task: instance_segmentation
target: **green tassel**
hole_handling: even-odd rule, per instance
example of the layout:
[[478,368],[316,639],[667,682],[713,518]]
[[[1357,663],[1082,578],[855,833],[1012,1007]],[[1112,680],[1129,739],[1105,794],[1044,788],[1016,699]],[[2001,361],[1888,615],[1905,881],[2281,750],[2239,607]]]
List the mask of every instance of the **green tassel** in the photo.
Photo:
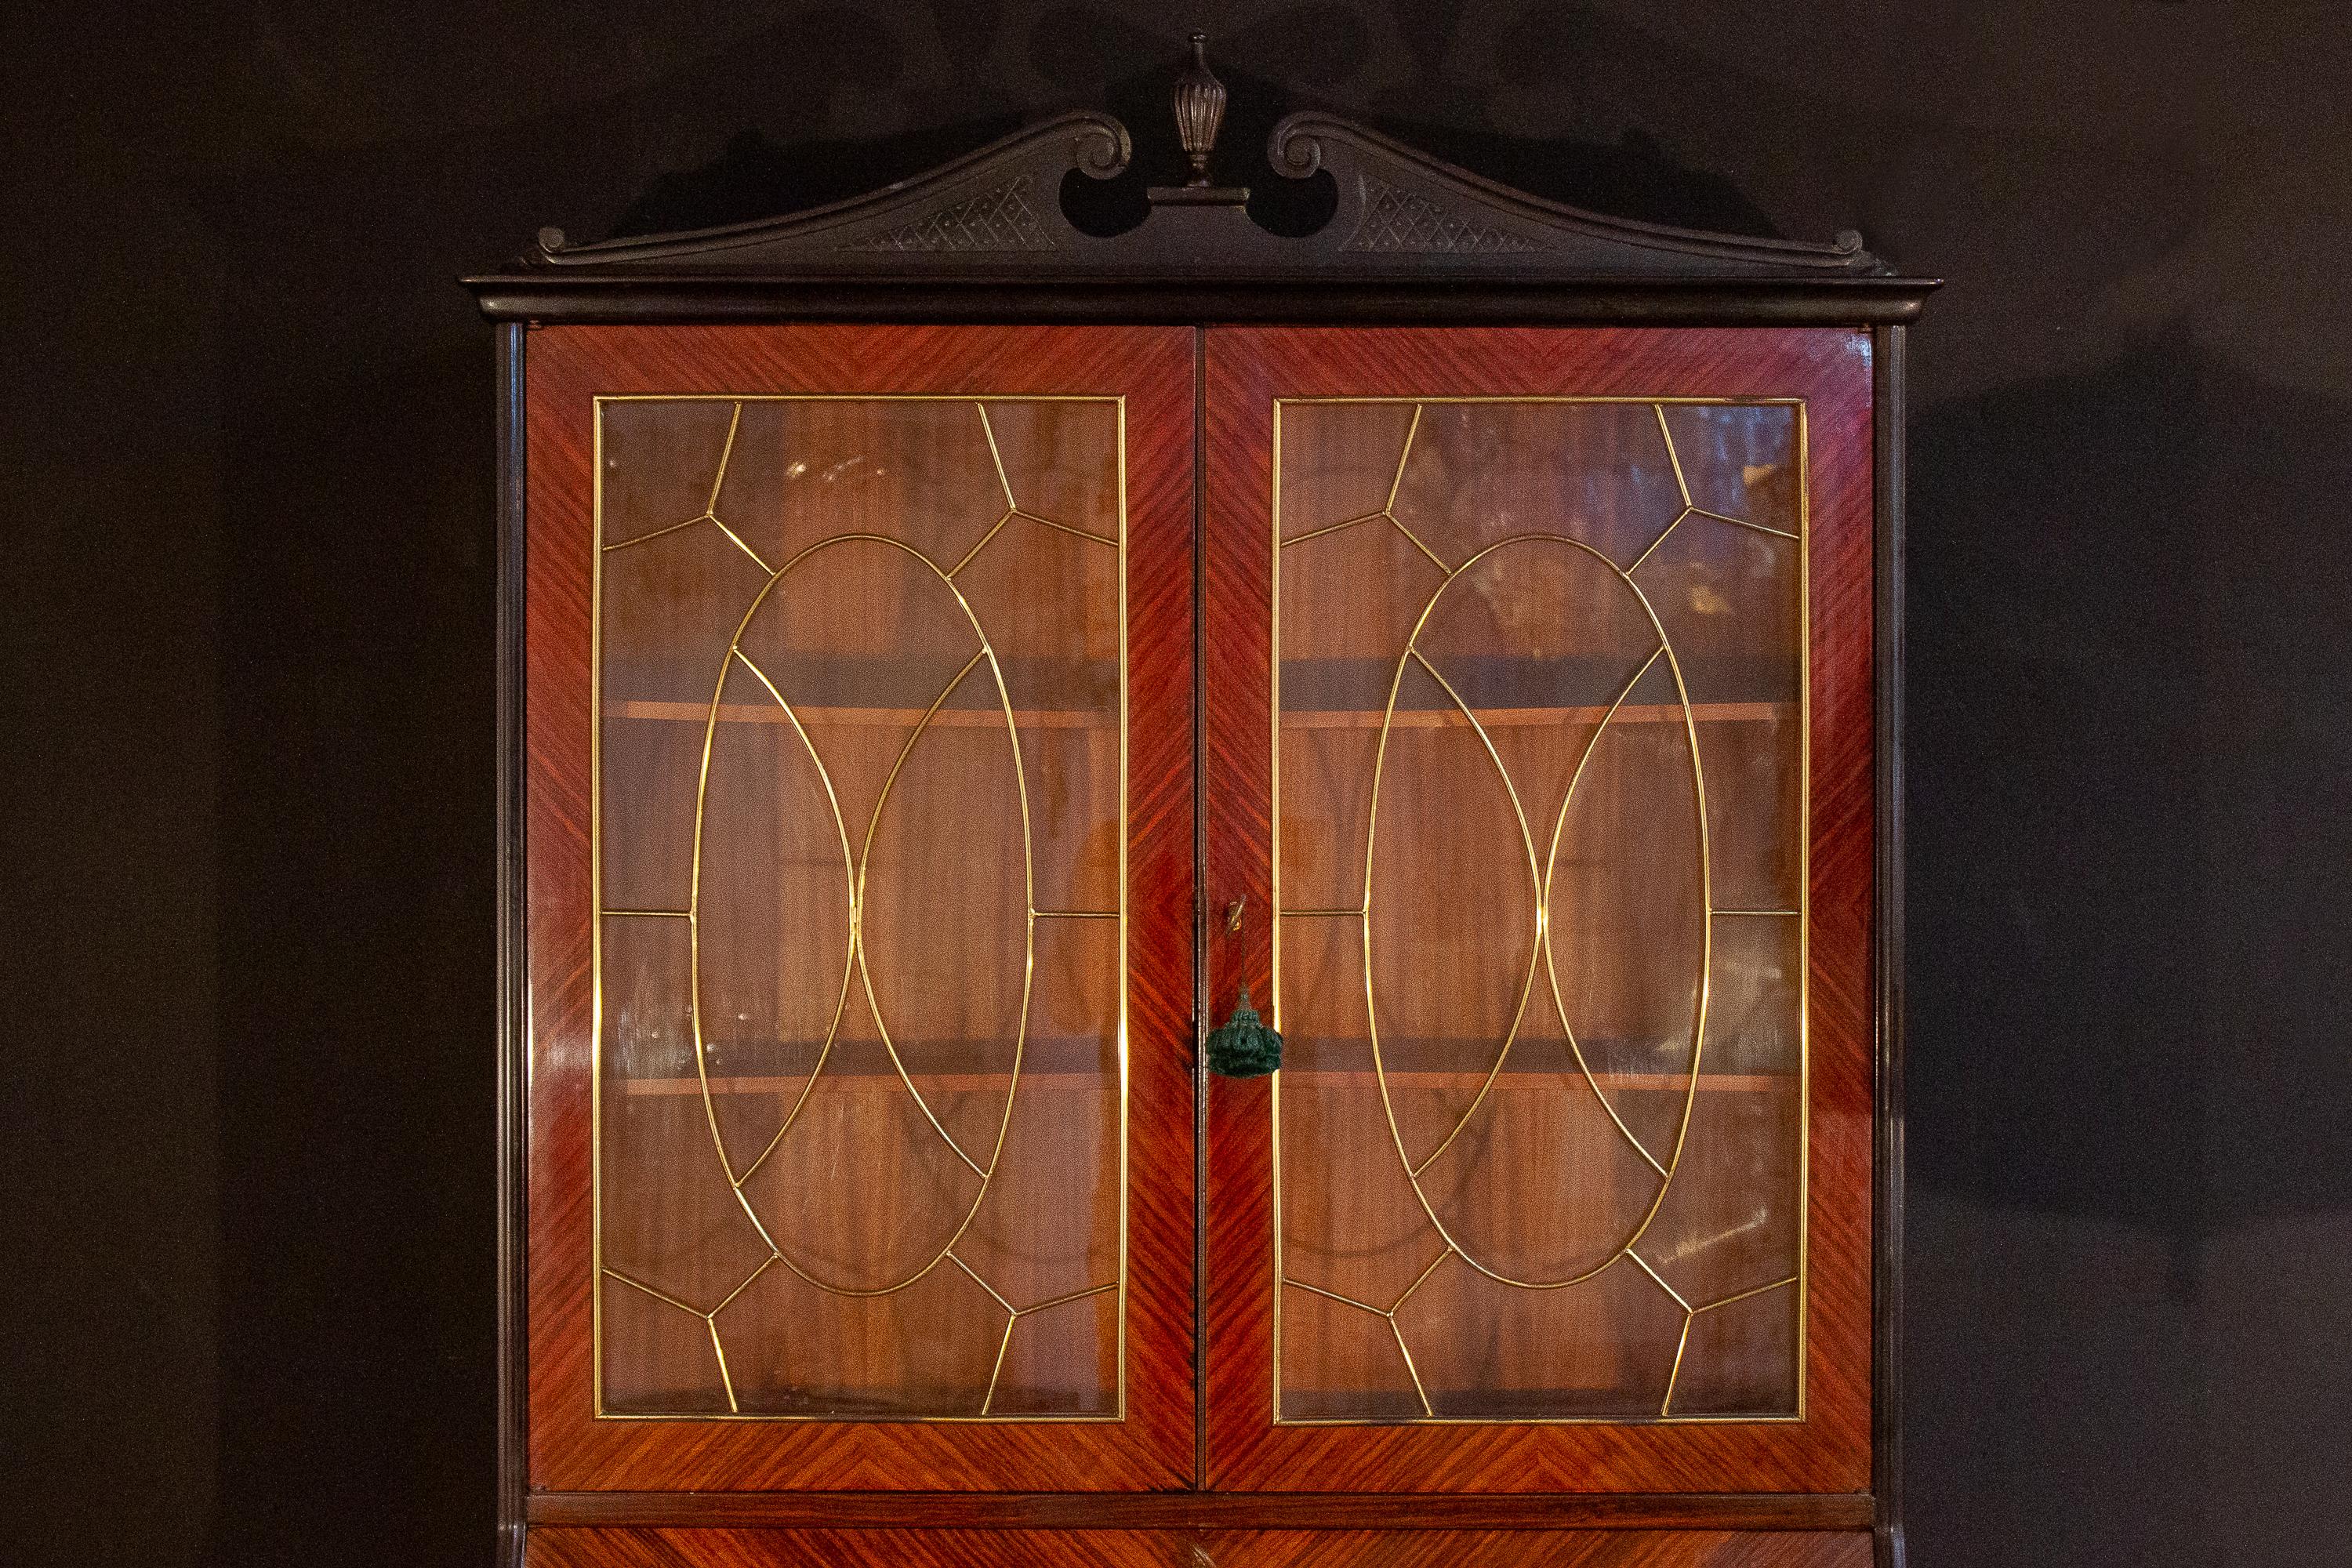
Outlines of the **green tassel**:
[[1212,1071],[1226,1078],[1255,1078],[1269,1074],[1280,1068],[1283,1047],[1280,1035],[1263,1022],[1252,1005],[1249,990],[1245,984],[1237,1005],[1227,1022],[1212,1031],[1207,1039],[1208,1062]]

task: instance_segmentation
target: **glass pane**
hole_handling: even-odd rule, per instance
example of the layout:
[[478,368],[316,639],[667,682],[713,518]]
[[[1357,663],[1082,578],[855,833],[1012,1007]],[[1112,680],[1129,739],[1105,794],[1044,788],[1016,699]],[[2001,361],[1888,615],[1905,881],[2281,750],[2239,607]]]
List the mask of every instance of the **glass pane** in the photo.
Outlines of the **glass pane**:
[[676,398],[600,401],[598,932],[599,1391],[609,1415],[720,1417],[1105,1419],[1121,1412],[1124,971],[1123,507],[1118,406],[1108,399]]
[[1277,1010],[1287,1054],[1277,1089],[1277,1419],[1290,1421],[1773,1419],[1801,1409],[1803,1215],[1804,636],[1801,408],[1789,403],[1655,404],[1566,400],[1285,402],[1276,407]]

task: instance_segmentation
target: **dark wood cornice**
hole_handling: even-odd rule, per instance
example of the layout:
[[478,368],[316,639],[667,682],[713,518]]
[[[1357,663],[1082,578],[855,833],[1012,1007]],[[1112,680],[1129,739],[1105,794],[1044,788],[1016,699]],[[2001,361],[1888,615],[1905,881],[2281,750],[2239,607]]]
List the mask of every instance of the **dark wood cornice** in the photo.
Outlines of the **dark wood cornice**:
[[1311,235],[1278,236],[1251,219],[1244,188],[1191,186],[1155,189],[1143,221],[1108,237],[1082,231],[1063,209],[1062,188],[1072,174],[1108,180],[1129,168],[1132,143],[1120,121],[1098,110],[1066,113],[873,194],[782,216],[675,234],[573,244],[551,228],[511,268],[466,279],[493,319],[552,321],[902,320],[1135,321],[1550,323],[1581,321],[1885,324],[1910,320],[1935,281],[1893,277],[1851,231],[1826,244],[1713,234],[1607,216],[1518,193],[1329,113],[1294,112],[1274,129],[1265,155],[1276,177],[1333,181],[1333,213]]

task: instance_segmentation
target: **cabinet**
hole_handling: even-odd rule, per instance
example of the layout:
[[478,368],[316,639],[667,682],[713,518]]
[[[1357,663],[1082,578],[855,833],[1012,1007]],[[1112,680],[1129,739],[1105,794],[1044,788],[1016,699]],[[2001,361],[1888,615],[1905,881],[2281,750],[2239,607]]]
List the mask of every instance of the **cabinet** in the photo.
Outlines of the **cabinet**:
[[[1895,757],[1902,328],[1927,292],[1861,252],[1624,225],[1513,195],[1326,116],[1293,116],[1269,149],[1278,177],[1328,182],[1332,216],[1304,239],[1258,227],[1237,189],[1155,189],[1142,223],[1100,237],[1064,216],[1064,188],[1121,176],[1127,133],[1106,115],[1071,114],[871,199],[732,229],[541,250],[474,287],[501,331],[505,542],[504,1542],[517,1562],[1861,1563],[1898,1550],[1890,1409],[1899,1235]],[[1279,1072],[1214,1078],[1202,1042],[1246,993],[1285,1042]],[[1184,133],[1203,142],[1198,70]]]

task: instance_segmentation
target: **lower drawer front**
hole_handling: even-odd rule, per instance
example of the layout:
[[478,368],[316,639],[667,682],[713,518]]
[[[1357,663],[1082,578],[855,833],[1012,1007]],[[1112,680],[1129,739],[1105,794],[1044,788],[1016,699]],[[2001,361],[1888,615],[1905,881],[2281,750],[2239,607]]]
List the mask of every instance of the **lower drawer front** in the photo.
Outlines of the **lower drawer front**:
[[1561,1531],[1166,1531],[971,1530],[853,1530],[541,1527],[528,1535],[528,1568],[835,1568],[863,1564],[903,1568],[1429,1568],[1466,1564],[1524,1564],[1530,1568],[1870,1568],[1873,1556],[1869,1532]]

